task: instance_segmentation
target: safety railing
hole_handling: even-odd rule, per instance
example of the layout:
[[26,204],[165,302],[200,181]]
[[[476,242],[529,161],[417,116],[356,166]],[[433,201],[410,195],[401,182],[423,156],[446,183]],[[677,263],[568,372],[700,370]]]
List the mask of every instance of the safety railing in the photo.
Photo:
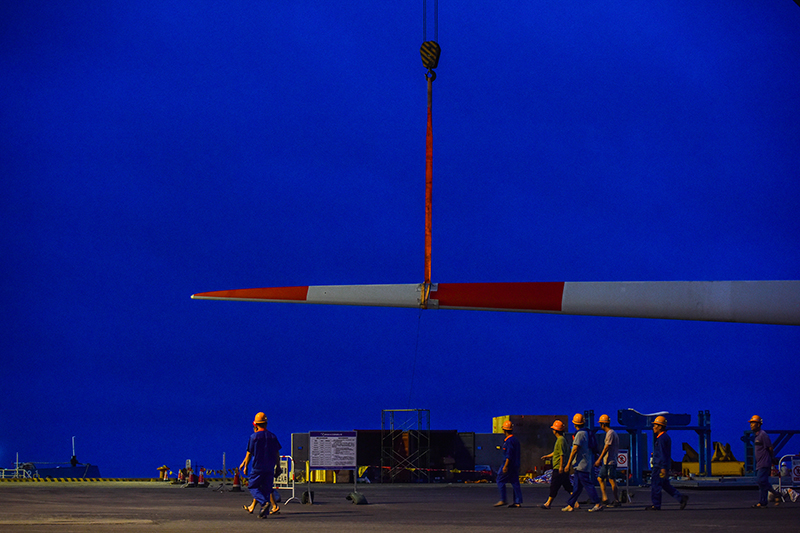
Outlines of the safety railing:
[[33,478],[33,474],[32,471],[21,468],[15,468],[13,469],[0,469],[0,478]]
[[293,500],[301,500],[296,496],[295,481],[295,475],[294,462],[292,456],[281,456],[280,459],[281,474],[275,479],[275,488],[282,489],[291,490],[291,496],[285,501],[282,503],[286,504]]
[[783,489],[783,480],[784,476],[788,476],[791,480],[791,485],[787,486],[788,487],[796,488],[800,486],[800,455],[792,454],[786,454],[778,462],[778,489],[781,493]]

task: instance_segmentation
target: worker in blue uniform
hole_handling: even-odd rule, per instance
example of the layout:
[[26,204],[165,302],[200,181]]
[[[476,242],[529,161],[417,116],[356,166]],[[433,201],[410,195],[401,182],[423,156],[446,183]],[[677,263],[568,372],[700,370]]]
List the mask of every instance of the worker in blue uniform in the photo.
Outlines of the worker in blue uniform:
[[239,467],[244,475],[247,475],[248,466],[252,464],[248,487],[253,497],[252,504],[242,506],[249,513],[253,513],[257,502],[261,505],[260,518],[279,513],[280,509],[275,500],[273,486],[275,477],[280,474],[280,452],[281,446],[276,436],[266,429],[268,421],[266,415],[262,412],[258,412],[255,417],[253,424],[254,431],[249,438],[246,455]]
[[769,477],[772,467],[775,462],[774,451],[771,440],[767,434],[762,428],[763,419],[757,415],[753,415],[749,421],[754,441],[755,462],[756,472],[756,479],[759,490],[759,502],[751,507],[756,508],[766,508],[768,503],[768,494],[771,493],[775,499],[775,505],[779,505],[783,500],[781,495],[773,489],[769,481]]
[[664,416],[657,416],[653,423],[654,440],[652,462],[651,489],[651,499],[652,505],[645,508],[647,510],[661,510],[662,490],[677,500],[681,510],[685,508],[689,497],[682,494],[669,483],[669,472],[672,466],[671,455],[671,439],[666,431],[667,421]]
[[502,427],[505,437],[502,447],[503,457],[503,464],[499,469],[497,475],[497,483],[500,496],[500,500],[493,506],[498,507],[506,505],[506,483],[511,483],[514,494],[514,501],[507,507],[516,508],[521,507],[522,501],[522,496],[519,478],[521,449],[519,441],[513,435],[513,424],[509,421],[505,421]]

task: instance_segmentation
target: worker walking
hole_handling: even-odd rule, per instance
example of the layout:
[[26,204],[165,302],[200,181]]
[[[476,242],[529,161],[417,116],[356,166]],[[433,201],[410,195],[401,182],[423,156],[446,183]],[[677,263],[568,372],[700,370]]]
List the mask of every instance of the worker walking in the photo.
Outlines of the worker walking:
[[246,511],[252,514],[258,502],[261,506],[259,517],[264,518],[269,515],[277,514],[280,510],[274,498],[274,477],[278,475],[280,467],[280,452],[281,446],[276,436],[271,432],[267,430],[267,416],[262,412],[258,412],[255,417],[253,424],[254,431],[249,438],[246,455],[239,468],[242,470],[243,475],[247,475],[248,466],[252,463],[251,473],[249,479],[248,487],[253,497],[252,504],[243,506]]
[[[610,429],[610,417],[606,414],[602,414],[598,421],[601,428],[605,433],[604,446],[594,465],[600,467],[598,480],[602,496],[602,503],[611,507],[617,507],[621,506],[618,495],[618,489],[616,478],[617,457],[619,450],[619,437],[614,429]],[[606,493],[605,483],[607,479],[611,487],[613,499],[610,503]]]
[[651,487],[651,499],[652,505],[646,507],[645,510],[661,510],[662,490],[670,495],[678,501],[681,509],[685,509],[689,496],[683,495],[669,483],[669,472],[672,466],[671,455],[671,439],[666,431],[667,421],[664,416],[657,416],[653,423],[654,440],[652,462]]
[[522,501],[522,496],[519,478],[520,462],[521,451],[519,442],[513,435],[513,424],[509,421],[505,421],[502,427],[505,437],[502,447],[503,457],[503,463],[497,474],[497,482],[500,498],[500,500],[493,506],[498,507],[506,505],[506,482],[512,485],[514,496],[513,502],[507,507],[516,508],[521,507]]
[[565,462],[569,454],[569,448],[564,435],[566,427],[562,421],[556,420],[551,427],[556,439],[553,452],[547,455],[542,456],[541,460],[552,459],[552,471],[549,496],[545,504],[539,506],[543,509],[549,509],[561,486],[570,494],[574,491],[570,479],[569,468]]
[[589,509],[589,512],[596,512],[604,509],[600,499],[594,487],[591,474],[592,466],[591,455],[589,443],[589,431],[583,427],[585,423],[583,415],[578,413],[573,416],[572,422],[576,429],[576,434],[573,440],[573,444],[567,465],[574,465],[575,475],[575,486],[571,496],[568,500],[566,507],[562,508],[562,511],[572,512],[576,507],[578,498],[584,487],[592,500],[595,504],[593,508]]
[[756,475],[757,484],[759,489],[759,502],[751,506],[754,508],[766,508],[768,503],[768,494],[772,493],[775,499],[777,506],[782,500],[780,494],[773,490],[770,484],[769,477],[772,466],[775,462],[773,446],[769,437],[762,427],[763,420],[757,415],[753,415],[749,421],[751,430],[754,437],[754,444]]

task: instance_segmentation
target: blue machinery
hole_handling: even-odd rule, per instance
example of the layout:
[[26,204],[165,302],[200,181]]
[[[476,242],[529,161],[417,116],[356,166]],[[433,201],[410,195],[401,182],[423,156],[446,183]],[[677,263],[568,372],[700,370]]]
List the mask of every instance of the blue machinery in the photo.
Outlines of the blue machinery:
[[[632,409],[618,410],[617,417],[619,426],[613,427],[618,433],[625,432],[629,435],[629,445],[630,485],[641,485],[643,480],[643,473],[649,469],[648,438],[652,433],[652,424],[656,417],[662,415],[667,418],[669,430],[694,430],[699,436],[699,472],[703,475],[711,476],[711,460],[713,456],[713,445],[711,438],[710,411],[698,411],[698,426],[690,426],[692,416],[688,414],[660,413],[644,414]],[[589,430],[595,430],[595,418],[593,410],[588,410],[583,413]]]

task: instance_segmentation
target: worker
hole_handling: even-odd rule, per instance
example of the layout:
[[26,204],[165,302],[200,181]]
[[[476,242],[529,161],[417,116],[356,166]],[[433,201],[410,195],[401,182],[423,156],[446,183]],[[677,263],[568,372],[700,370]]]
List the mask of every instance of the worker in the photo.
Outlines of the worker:
[[[598,480],[602,496],[602,503],[611,507],[617,507],[621,506],[618,496],[618,489],[616,478],[617,457],[619,450],[619,437],[614,429],[610,429],[610,417],[606,414],[602,414],[598,420],[601,430],[605,432],[604,446],[595,463],[595,467],[600,467]],[[607,479],[612,489],[613,501],[609,502],[607,497],[605,483]]]
[[253,514],[257,502],[261,505],[260,518],[279,513],[280,509],[275,500],[273,486],[275,477],[280,473],[280,452],[281,446],[274,434],[266,429],[268,421],[266,415],[262,412],[257,413],[253,422],[253,432],[249,438],[246,455],[239,467],[242,471],[243,475],[247,475],[248,467],[252,461],[252,467],[248,487],[253,497],[252,504],[242,506],[247,512]]
[[545,503],[540,506],[543,509],[550,509],[553,501],[558,492],[559,488],[563,487],[570,495],[573,491],[573,487],[570,479],[569,468],[566,464],[566,459],[569,454],[569,448],[564,435],[566,428],[564,423],[559,420],[555,420],[551,428],[556,439],[553,452],[541,457],[542,460],[548,459],[552,459],[552,470],[549,497]]
[[669,483],[669,472],[671,468],[671,439],[667,433],[667,421],[664,416],[657,416],[653,423],[654,442],[652,460],[651,489],[651,499],[652,505],[646,507],[645,510],[661,510],[662,490],[666,492],[678,501],[681,510],[685,508],[689,497],[682,494]]
[[500,496],[500,500],[493,506],[498,507],[506,505],[506,482],[512,485],[514,496],[513,502],[508,507],[513,508],[517,508],[521,507],[522,501],[522,496],[519,478],[521,450],[519,441],[513,435],[513,425],[509,419],[503,423],[502,428],[505,438],[502,446],[503,458],[503,462],[497,473],[497,484]]
[[762,428],[763,419],[757,415],[753,415],[749,420],[751,431],[754,437],[754,446],[755,458],[756,478],[759,491],[759,502],[751,506],[754,508],[766,508],[768,503],[768,494],[772,493],[777,506],[783,501],[779,493],[773,490],[769,480],[770,471],[775,461],[774,452],[771,440],[767,434]]
[[588,430],[583,427],[585,423],[583,415],[577,412],[572,420],[576,430],[572,448],[567,465],[573,465],[575,473],[575,484],[574,489],[571,495],[562,511],[572,512],[577,506],[577,500],[584,487],[592,500],[595,504],[593,508],[589,509],[589,512],[595,512],[600,511],[604,508],[594,487],[591,475],[592,465],[590,447],[590,438]]

